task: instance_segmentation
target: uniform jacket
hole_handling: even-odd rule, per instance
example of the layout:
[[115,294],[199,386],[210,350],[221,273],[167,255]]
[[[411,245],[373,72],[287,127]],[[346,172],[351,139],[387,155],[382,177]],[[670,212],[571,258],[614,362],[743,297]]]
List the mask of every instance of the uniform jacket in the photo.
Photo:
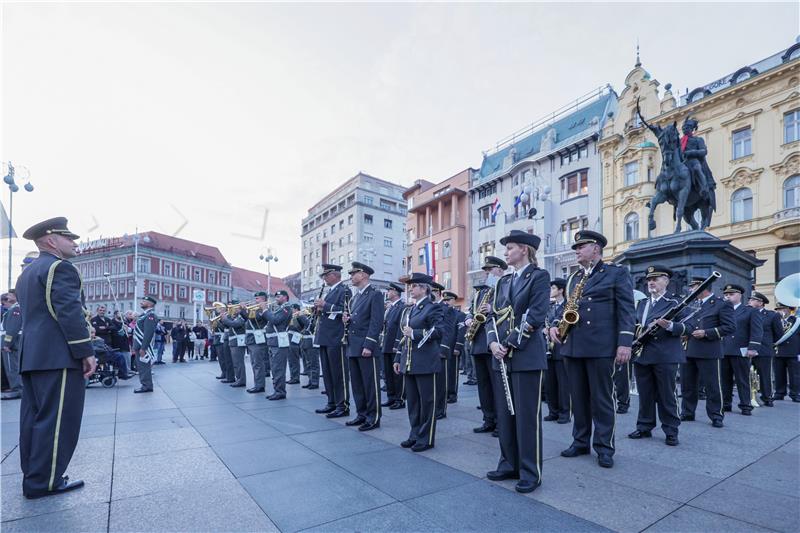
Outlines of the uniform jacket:
[[362,294],[356,298],[351,298],[349,312],[350,318],[347,326],[348,334],[347,338],[348,342],[346,352],[348,357],[361,357],[363,348],[369,349],[375,356],[379,346],[379,337],[383,325],[384,313],[383,296],[380,291],[369,285],[364,290]]
[[[546,324],[553,328],[562,317],[564,305],[566,300],[565,300],[560,303],[553,302],[551,303],[548,311]],[[563,356],[561,352],[561,346],[557,343],[553,343],[552,349],[550,351],[549,358],[553,360],[563,360]],[[548,344],[548,338],[546,335],[545,339]]]
[[454,309],[446,304],[442,301],[440,301],[435,304],[442,307],[443,327],[442,337],[440,340],[440,356],[443,358],[451,357],[455,345],[456,337],[456,313]]
[[[473,339],[470,345],[470,349],[472,356],[489,355],[490,351],[488,345],[486,334],[486,324],[479,326]],[[474,317],[479,311],[480,304],[488,291],[493,290],[489,287],[483,287],[476,291],[473,297],[467,318],[474,320]]]
[[218,346],[223,345],[223,341],[224,327],[221,323],[221,320],[217,320],[214,325],[212,329],[212,334],[211,338],[212,344]]
[[[550,277],[548,272],[529,264],[520,274],[512,289],[512,274],[506,274],[497,281],[492,307],[493,311],[487,322],[487,339],[490,346],[495,341],[509,347],[509,341],[513,349],[506,359],[506,365],[510,372],[546,370],[547,364],[545,340],[542,331],[549,306]],[[513,307],[513,318],[510,314],[503,320],[503,309],[509,306]],[[499,368],[499,363],[493,357],[493,368]]]
[[158,320],[154,310],[150,308],[137,318],[136,325],[134,329],[133,342],[133,346],[134,352],[138,354],[138,350],[145,350],[146,354],[144,358],[145,362],[154,358],[155,336],[156,325]]
[[[287,303],[279,307],[274,312],[268,309],[262,312],[262,318],[267,322],[266,331],[268,335],[288,331],[288,326],[292,316],[292,307]],[[279,347],[277,336],[268,336],[267,341],[267,345],[271,347]]]
[[455,342],[453,352],[453,356],[457,355],[462,356],[464,355],[465,338],[466,329],[465,325],[466,315],[463,311],[455,310],[456,331]]
[[402,300],[398,299],[393,303],[385,313],[385,317],[382,336],[382,349],[383,353],[394,353],[396,341],[398,337],[398,331],[402,312],[405,306]]
[[774,342],[780,339],[783,334],[783,328],[780,315],[774,311],[766,309],[762,309],[760,313],[763,319],[763,333],[761,346],[758,351],[760,356],[767,357],[773,357],[775,354]]
[[[713,295],[701,304],[699,310],[690,312],[689,318],[683,321],[685,328],[685,333],[688,338],[686,353],[687,357],[717,359],[723,357],[722,338],[734,332],[735,324],[732,305]],[[705,330],[706,337],[700,339],[696,339],[690,335],[694,330]]]
[[12,352],[18,350],[21,342],[22,315],[18,302],[5,311],[2,323],[2,330],[5,332],[2,340],[2,348],[7,349]]
[[[657,328],[657,333],[644,344],[640,355],[635,359],[635,363],[647,365],[652,364],[658,364],[685,363],[685,355],[682,344],[681,337],[685,335],[686,326],[680,321],[689,315],[689,310],[685,308],[672,320],[673,326],[671,331],[661,328]],[[646,325],[643,321],[645,308],[651,298],[645,298],[638,302],[636,309],[636,321],[644,328],[655,320],[662,317],[666,312],[676,306],[679,302],[665,294],[653,305],[647,310]]]
[[314,345],[335,346],[341,346],[341,342],[344,335],[344,325],[341,319],[341,315],[344,309],[346,294],[349,289],[341,282],[332,289],[328,291],[324,298],[325,303],[322,310],[319,315],[316,327]]
[[[561,354],[568,357],[585,358],[614,357],[618,347],[631,347],[634,335],[635,315],[632,279],[629,272],[624,267],[600,261],[594,266],[584,287],[581,298],[578,302],[579,321],[570,329],[565,342],[561,347]],[[585,274],[585,270],[581,268],[569,277],[565,293],[566,300]]]
[[249,317],[249,310],[242,308],[238,314],[245,320],[245,329],[246,333],[245,342],[248,345],[256,344],[255,338],[252,330],[262,329],[262,331],[267,324],[260,311],[256,310],[255,318],[251,319]]
[[[400,371],[405,374],[432,374],[440,371],[442,367],[440,341],[444,332],[443,307],[431,301],[429,296],[408,309],[406,317],[401,317],[400,328],[398,328],[399,351],[395,357],[395,362],[400,364]],[[413,330],[413,338],[409,339],[403,335],[402,330],[408,324]],[[411,368],[409,372],[406,368],[409,355],[411,359]],[[420,345],[427,334],[427,339],[421,347]]]
[[23,335],[20,359],[20,372],[69,368],[82,369],[81,359],[95,355],[91,345],[90,326],[85,313],[82,283],[78,270],[68,261],[62,260],[47,252],[42,252],[22,273],[16,283],[17,296],[22,314],[22,330],[36,333]]
[[297,321],[300,326],[300,329],[302,336],[300,344],[301,349],[309,349],[313,348],[314,327],[315,321],[304,314],[298,315]]
[[219,320],[222,325],[226,326],[227,340],[230,347],[238,347],[239,345],[237,338],[238,335],[246,335],[246,320],[239,314],[236,315],[227,315]]
[[[800,357],[800,328],[798,328],[791,337],[776,347],[777,357]],[[797,316],[793,315],[786,319],[784,327],[788,329],[798,320]],[[779,337],[775,339],[776,342],[781,338]],[[784,335],[782,331],[781,336]]]
[[763,316],[756,309],[744,304],[740,304],[734,311],[735,329],[733,333],[723,338],[723,354],[731,356],[741,356],[740,348],[745,348],[758,351],[761,345],[761,341],[763,334]]

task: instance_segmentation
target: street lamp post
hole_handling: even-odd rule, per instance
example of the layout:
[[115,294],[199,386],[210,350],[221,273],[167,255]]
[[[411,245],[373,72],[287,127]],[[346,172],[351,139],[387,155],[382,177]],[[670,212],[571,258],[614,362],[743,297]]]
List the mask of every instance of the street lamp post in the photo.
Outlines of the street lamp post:
[[[9,186],[9,202],[8,225],[8,236],[9,240],[8,249],[8,276],[7,285],[8,289],[12,288],[11,282],[12,278],[12,258],[13,240],[12,238],[13,226],[12,222],[13,218],[13,197],[14,193],[19,191],[19,187],[15,181],[16,169],[10,161],[7,163],[8,171],[3,180]],[[23,187],[25,191],[32,192],[34,189],[27,176],[20,178],[24,183]],[[27,169],[22,167],[25,171],[27,174]]]
[[267,273],[268,277],[267,282],[267,292],[268,296],[271,296],[271,262],[278,262],[278,257],[272,254],[269,248],[266,256],[262,254],[258,257],[262,260],[266,262],[267,266]]
[[125,235],[124,238],[132,237],[134,244],[134,263],[133,268],[134,280],[134,284],[133,303],[137,302],[138,290],[138,258],[139,240],[142,239],[146,243],[150,242],[150,238],[146,235],[143,236],[139,234],[137,225],[136,229],[136,233],[132,236]]

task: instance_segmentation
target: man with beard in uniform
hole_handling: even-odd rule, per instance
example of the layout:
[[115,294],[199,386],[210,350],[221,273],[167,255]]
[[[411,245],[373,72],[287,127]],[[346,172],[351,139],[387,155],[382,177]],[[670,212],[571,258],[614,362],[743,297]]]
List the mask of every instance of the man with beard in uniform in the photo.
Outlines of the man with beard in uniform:
[[323,264],[321,277],[327,288],[322,297],[315,300],[314,305],[318,314],[314,344],[319,346],[327,403],[325,407],[316,410],[317,413],[324,414],[329,418],[337,418],[349,416],[349,374],[342,341],[344,334],[344,324],[341,318],[345,304],[346,294],[349,290],[341,281],[341,266],[332,264]]
[[383,355],[383,368],[386,387],[387,401],[382,403],[382,407],[387,407],[392,410],[403,409],[405,405],[402,396],[402,376],[393,372],[393,366],[395,354],[395,342],[398,337],[398,331],[400,324],[400,318],[405,307],[401,296],[404,291],[403,286],[397,283],[391,282],[386,292],[387,298],[387,306],[384,313],[384,323],[381,338],[381,347]]
[[[492,433],[496,430],[495,399],[494,382],[492,366],[492,356],[488,345],[486,333],[486,324],[479,326],[472,340],[468,341],[473,359],[477,381],[480,406],[483,416],[483,425],[472,429],[476,433]],[[470,311],[465,321],[465,326],[470,327],[476,315],[481,314],[488,320],[492,310],[492,303],[494,296],[495,285],[509,267],[501,258],[486,255],[482,269],[486,274],[486,279],[484,285],[476,286],[476,292],[473,298]]]
[[734,332],[723,338],[723,351],[724,357],[721,362],[721,376],[723,399],[723,412],[732,412],[733,384],[736,383],[739,399],[739,407],[743,415],[750,416],[752,412],[750,382],[750,367],[752,358],[757,356],[763,334],[762,315],[752,307],[741,303],[745,292],[744,287],[734,284],[727,284],[723,290],[724,299],[734,308],[734,318],[736,326]]
[[[613,376],[615,366],[629,362],[634,334],[635,314],[632,279],[628,270],[620,266],[602,261],[602,251],[608,240],[598,232],[583,230],[575,234],[573,248],[576,252],[577,261],[581,267],[568,278],[565,294],[568,300],[576,299],[579,321],[570,327],[564,340],[560,338],[558,332],[559,321],[551,325],[550,336],[555,344],[562,343],[561,352],[565,357],[565,364],[572,399],[573,419],[573,443],[561,455],[569,458],[590,453],[590,439],[594,425],[592,445],[598,456],[598,465],[604,468],[613,468],[615,421],[615,405]],[[574,294],[582,286],[579,298]]]
[[[720,371],[720,361],[722,357],[722,338],[734,332],[735,326],[732,306],[715,296],[709,287],[699,295],[700,307],[684,321],[688,338],[686,353],[686,361],[681,368],[682,414],[681,421],[694,421],[698,398],[698,382],[706,388],[706,410],[714,428],[722,428],[724,415],[722,408],[722,397]],[[689,287],[690,292],[704,281],[704,277],[693,277]]]
[[759,375],[760,385],[760,397],[765,407],[773,407],[773,359],[775,355],[774,343],[784,334],[780,315],[774,311],[766,309],[765,305],[769,304],[769,298],[757,291],[752,291],[749,301],[749,305],[762,315],[763,334],[757,357],[753,357],[753,363]]
[[[548,334],[547,338],[548,354],[548,366],[545,376],[545,388],[549,414],[543,420],[548,421],[555,421],[560,424],[568,424],[571,419],[571,403],[567,375],[561,350],[561,346],[551,341]],[[556,278],[550,282],[550,295],[551,303],[548,313],[547,324],[554,324],[562,317],[565,300],[564,293],[566,286],[566,279]]]

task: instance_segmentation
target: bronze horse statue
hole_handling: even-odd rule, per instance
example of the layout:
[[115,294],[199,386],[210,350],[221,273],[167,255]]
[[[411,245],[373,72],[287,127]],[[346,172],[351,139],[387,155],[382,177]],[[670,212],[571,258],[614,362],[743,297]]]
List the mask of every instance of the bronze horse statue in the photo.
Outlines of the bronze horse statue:
[[[656,192],[651,200],[647,204],[649,208],[648,225],[650,232],[656,228],[654,213],[657,206],[666,202],[673,206],[673,218],[676,222],[675,234],[682,230],[682,220],[689,224],[693,230],[704,229],[710,225],[712,210],[711,204],[693,185],[690,170],[684,161],[684,157],[681,150],[680,139],[676,121],[663,128],[647,123],[641,114],[637,100],[636,112],[642,123],[657,137],[662,156],[662,166],[656,180]],[[701,215],[701,221],[699,225],[695,218],[695,214],[698,210]]]

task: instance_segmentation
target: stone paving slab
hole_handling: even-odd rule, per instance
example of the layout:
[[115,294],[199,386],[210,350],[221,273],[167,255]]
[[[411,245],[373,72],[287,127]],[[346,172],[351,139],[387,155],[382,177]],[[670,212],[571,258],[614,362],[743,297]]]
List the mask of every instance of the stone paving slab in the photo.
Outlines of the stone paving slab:
[[758,533],[774,531],[753,524],[730,518],[689,506],[684,506],[660,520],[645,530],[645,532],[652,533],[700,532],[711,533]]

